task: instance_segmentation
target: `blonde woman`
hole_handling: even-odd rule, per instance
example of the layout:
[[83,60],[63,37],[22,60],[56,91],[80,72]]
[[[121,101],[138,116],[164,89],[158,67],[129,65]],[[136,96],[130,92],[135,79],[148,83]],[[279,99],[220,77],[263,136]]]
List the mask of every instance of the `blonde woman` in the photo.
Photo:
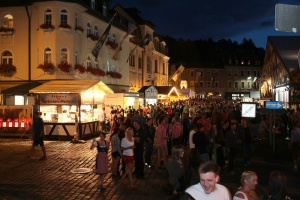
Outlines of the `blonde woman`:
[[241,178],[241,183],[242,185],[235,194],[233,198],[233,200],[258,200],[258,197],[255,190],[258,183],[258,178],[255,172],[250,171],[246,171],[242,173]]
[[132,188],[136,188],[134,184],[133,185],[132,175],[134,159],[134,153],[133,149],[135,148],[133,136],[133,129],[131,128],[127,128],[125,134],[125,138],[122,139],[121,145],[121,149],[123,152],[123,153],[122,157],[126,165],[126,171],[124,175],[122,177],[122,184],[125,185],[127,184],[125,179],[126,179],[127,175],[129,180],[130,186]]

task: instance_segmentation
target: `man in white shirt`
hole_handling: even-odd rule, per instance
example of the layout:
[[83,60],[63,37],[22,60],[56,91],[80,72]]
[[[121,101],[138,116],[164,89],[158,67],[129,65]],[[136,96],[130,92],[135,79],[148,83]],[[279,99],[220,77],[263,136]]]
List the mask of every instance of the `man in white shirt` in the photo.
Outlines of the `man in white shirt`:
[[100,126],[100,130],[101,132],[105,132],[105,122],[106,116],[105,111],[105,107],[103,107],[99,112],[99,118]]
[[225,186],[218,184],[219,180],[220,180],[219,173],[219,168],[217,164],[213,162],[209,161],[201,164],[198,171],[200,176],[200,183],[191,186],[184,191],[188,194],[188,195],[196,200],[231,200],[231,196],[229,191]]
[[190,149],[195,148],[195,144],[193,142],[193,138],[194,132],[195,134],[198,130],[199,132],[200,127],[199,129],[199,124],[198,124],[194,126],[194,129],[192,129],[189,135],[189,145]]

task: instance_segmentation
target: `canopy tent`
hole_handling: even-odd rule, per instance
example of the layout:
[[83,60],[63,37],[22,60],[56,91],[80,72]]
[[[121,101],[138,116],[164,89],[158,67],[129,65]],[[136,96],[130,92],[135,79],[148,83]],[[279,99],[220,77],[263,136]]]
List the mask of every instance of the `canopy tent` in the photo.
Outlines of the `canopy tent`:
[[102,91],[105,93],[114,93],[112,89],[111,89],[105,84],[101,81],[97,80],[54,80],[43,84],[30,90],[30,93],[75,93],[88,92],[93,93],[98,91]]
[[43,83],[39,82],[35,81],[36,82],[31,82],[15,86],[1,91],[2,94],[7,94],[18,95],[22,95],[30,93],[29,91],[34,88],[39,86]]

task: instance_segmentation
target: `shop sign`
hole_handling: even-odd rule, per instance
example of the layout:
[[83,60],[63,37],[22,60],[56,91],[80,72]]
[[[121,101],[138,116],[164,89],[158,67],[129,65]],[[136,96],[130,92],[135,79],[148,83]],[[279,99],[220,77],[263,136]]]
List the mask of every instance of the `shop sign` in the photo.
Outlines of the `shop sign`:
[[54,94],[50,93],[52,94],[40,94],[40,104],[73,104],[77,105],[79,101],[78,98],[78,94],[70,94],[58,93]]
[[157,89],[153,86],[150,86],[149,88],[145,90],[145,98],[155,98],[156,100],[158,93]]
[[94,96],[94,104],[104,104],[104,95],[103,94],[99,94],[95,93]]
[[87,93],[82,93],[81,96],[81,104],[85,105],[89,105],[93,104],[93,94]]

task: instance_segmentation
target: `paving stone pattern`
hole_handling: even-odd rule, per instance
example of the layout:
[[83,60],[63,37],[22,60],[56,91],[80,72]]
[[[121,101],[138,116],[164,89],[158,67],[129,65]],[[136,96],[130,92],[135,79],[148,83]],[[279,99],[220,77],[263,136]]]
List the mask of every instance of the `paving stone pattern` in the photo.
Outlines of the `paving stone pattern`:
[[[168,194],[163,191],[163,185],[167,180],[168,176],[166,171],[157,168],[151,169],[145,167],[145,179],[136,179],[134,176],[134,184],[138,187],[134,189],[122,185],[120,180],[112,180],[110,171],[106,176],[105,183],[107,187],[106,191],[97,189],[98,176],[93,172],[82,174],[77,174],[71,173],[71,169],[84,168],[94,169],[95,163],[96,150],[89,150],[91,140],[84,141],[84,143],[71,143],[68,141],[45,141],[48,159],[43,161],[39,160],[42,155],[41,147],[37,147],[31,159],[26,158],[33,142],[28,139],[14,139],[0,138],[0,195],[1,199],[13,200],[18,199],[101,199],[118,199],[122,200],[129,199],[152,199],[159,200],[168,198]],[[226,168],[221,171],[221,184],[225,185],[233,194],[240,185],[240,175],[245,170],[252,170],[258,173],[260,183],[256,192],[260,195],[267,193],[268,187],[268,179],[269,173],[273,170],[281,170],[287,175],[289,183],[289,192],[294,199],[300,199],[300,194],[299,190],[300,184],[299,173],[292,170],[291,162],[272,159],[261,156],[264,150],[258,146],[255,147],[260,150],[253,159],[252,164],[246,168],[242,166],[240,156],[236,160],[236,174],[231,175],[227,172]],[[152,160],[154,165],[156,160],[156,148]]]

